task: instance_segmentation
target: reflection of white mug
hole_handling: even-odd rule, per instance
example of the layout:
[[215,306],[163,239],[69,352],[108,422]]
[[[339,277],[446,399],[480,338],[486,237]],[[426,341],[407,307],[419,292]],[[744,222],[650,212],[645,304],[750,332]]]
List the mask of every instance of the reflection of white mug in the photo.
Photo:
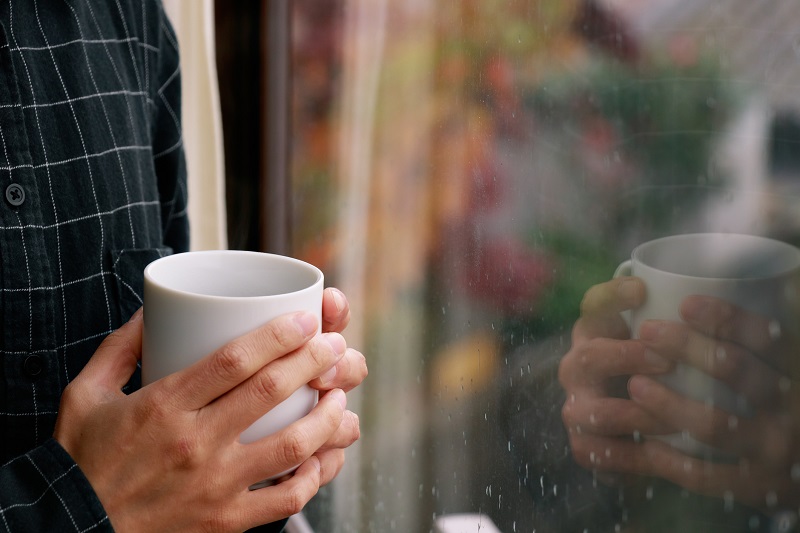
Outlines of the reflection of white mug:
[[[231,341],[283,314],[299,311],[315,313],[320,324],[323,292],[323,274],[318,268],[296,259],[264,253],[225,250],[182,253],[158,259],[147,266],[144,272],[144,331],[142,361],[142,382],[146,385],[190,365]],[[240,442],[248,443],[282,429],[307,414],[317,402],[318,393],[305,384],[284,401],[258,420],[241,434]]]
[[[689,295],[709,295],[728,301],[742,308],[774,321],[776,333],[796,328],[798,275],[800,271],[800,250],[786,243],[758,236],[720,233],[671,235],[641,244],[633,250],[631,258],[618,267],[614,277],[632,275],[642,279],[646,286],[647,296],[644,305],[630,312],[629,321],[633,338],[637,337],[640,324],[648,319],[681,321],[678,306]],[[685,396],[718,407],[737,416],[750,416],[753,410],[746,400],[727,386],[695,368],[680,363],[675,370],[659,378],[666,385]],[[716,455],[713,450],[686,435],[673,435],[663,440],[692,455]]]

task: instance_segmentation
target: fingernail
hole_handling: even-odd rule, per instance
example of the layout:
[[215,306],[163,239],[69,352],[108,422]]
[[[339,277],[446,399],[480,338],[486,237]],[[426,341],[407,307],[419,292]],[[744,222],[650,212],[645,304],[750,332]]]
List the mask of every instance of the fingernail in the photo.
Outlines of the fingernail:
[[317,318],[312,313],[306,312],[296,313],[294,317],[295,322],[298,324],[303,335],[308,336],[316,333],[318,326]]
[[341,312],[344,308],[345,304],[344,295],[337,289],[333,289],[332,292],[333,299],[337,312]]
[[665,358],[659,354],[650,349],[646,349],[644,353],[644,358],[647,363],[655,369],[660,370],[668,370],[672,368],[673,364],[670,360]]
[[343,390],[339,389],[334,389],[327,394],[335,399],[339,402],[343,409],[346,409],[347,404],[347,400],[346,395]]
[[646,379],[641,376],[632,376],[628,382],[628,391],[630,396],[632,400],[636,401],[640,401],[646,396],[647,390],[649,386]]
[[312,456],[309,460],[318,472],[321,472],[321,464],[319,460],[316,456]]
[[142,319],[143,315],[143,307],[140,307],[131,317],[128,322],[135,322]]
[[319,377],[320,382],[325,385],[333,381],[337,374],[337,370],[336,366],[334,366]]
[[342,356],[345,352],[347,348],[346,342],[343,337],[339,334],[335,333],[327,333],[323,335],[324,340],[328,343],[337,355]]

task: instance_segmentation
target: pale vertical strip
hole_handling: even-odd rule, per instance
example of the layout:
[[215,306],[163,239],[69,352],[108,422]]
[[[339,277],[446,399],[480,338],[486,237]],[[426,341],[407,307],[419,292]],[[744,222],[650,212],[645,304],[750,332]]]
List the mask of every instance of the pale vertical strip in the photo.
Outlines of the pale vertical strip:
[[175,29],[180,46],[182,79],[182,118],[184,147],[187,161],[188,181],[188,215],[191,226],[191,250],[227,249],[227,233],[225,199],[224,162],[221,114],[216,66],[214,16],[214,0],[163,0],[164,7]]
[[[387,0],[345,0],[341,117],[339,137],[337,174],[340,185],[340,201],[337,240],[340,244],[336,276],[340,287],[346,293],[352,309],[365,309],[366,296],[368,235],[375,135],[377,101],[386,35]],[[347,454],[347,463],[341,475],[335,481],[333,494],[334,514],[337,523],[360,523],[362,498],[345,496],[361,494],[363,488],[359,474],[362,468],[361,446],[358,442]],[[355,313],[345,333],[349,345],[363,348],[365,340],[365,314]],[[348,394],[349,409],[358,412],[362,394]]]

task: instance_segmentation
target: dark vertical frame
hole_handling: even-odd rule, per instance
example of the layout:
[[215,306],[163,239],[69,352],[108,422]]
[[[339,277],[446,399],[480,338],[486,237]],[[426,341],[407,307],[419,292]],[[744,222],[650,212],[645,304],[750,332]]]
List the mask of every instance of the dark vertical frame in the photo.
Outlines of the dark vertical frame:
[[261,153],[262,183],[261,191],[262,221],[261,248],[266,251],[283,254],[290,254],[291,218],[290,140],[291,124],[291,0],[262,0],[262,71],[262,131],[264,135]]
[[256,250],[285,254],[290,254],[291,216],[290,155],[291,49],[291,0],[226,0],[215,2],[216,47],[224,142],[229,248]]

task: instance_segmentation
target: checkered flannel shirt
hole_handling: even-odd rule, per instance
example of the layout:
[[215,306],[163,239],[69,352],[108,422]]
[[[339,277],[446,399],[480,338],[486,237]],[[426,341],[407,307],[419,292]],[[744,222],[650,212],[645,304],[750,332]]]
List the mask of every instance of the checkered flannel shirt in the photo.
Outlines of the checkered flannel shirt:
[[0,317],[0,531],[71,531],[112,530],[104,509],[73,459],[51,438],[62,391],[83,367],[103,338],[122,324],[141,304],[143,266],[156,257],[188,248],[185,171],[180,124],[180,79],[177,40],[158,0],[7,0],[0,2]]

